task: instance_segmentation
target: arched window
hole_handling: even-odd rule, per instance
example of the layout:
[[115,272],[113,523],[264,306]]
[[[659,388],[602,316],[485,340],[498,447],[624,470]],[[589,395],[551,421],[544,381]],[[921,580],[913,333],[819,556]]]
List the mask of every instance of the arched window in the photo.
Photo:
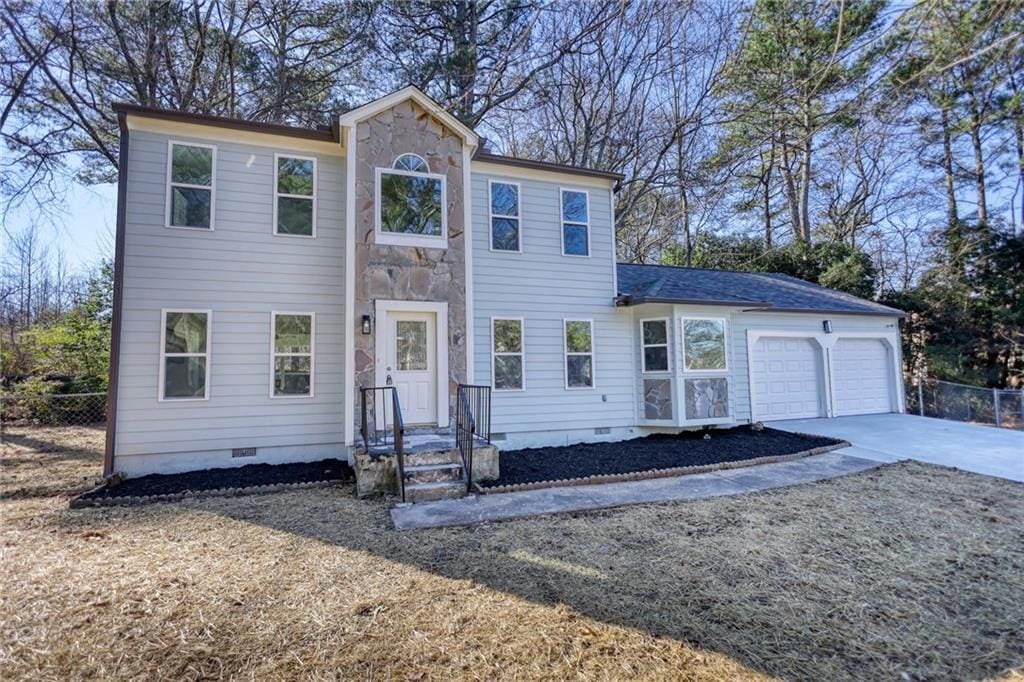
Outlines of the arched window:
[[393,165],[394,169],[425,173],[429,173],[429,168],[425,160],[421,157],[412,153],[408,153],[398,156]]
[[376,168],[377,223],[376,236],[377,243],[397,244],[445,248],[447,238],[446,191],[444,175],[431,173],[424,158],[414,153],[403,153],[396,158],[391,168]]

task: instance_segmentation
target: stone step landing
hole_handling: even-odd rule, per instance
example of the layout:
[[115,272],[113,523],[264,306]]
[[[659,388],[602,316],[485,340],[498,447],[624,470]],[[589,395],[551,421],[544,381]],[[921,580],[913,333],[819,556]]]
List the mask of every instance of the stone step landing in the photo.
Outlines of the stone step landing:
[[[466,475],[459,450],[455,445],[454,438],[443,434],[413,434],[404,440],[403,476],[406,502],[421,502],[462,497],[467,493]],[[380,445],[360,450],[354,454],[357,497],[366,497],[383,494],[394,495],[399,493],[396,455],[392,445]],[[474,447],[473,460],[473,478],[474,482],[497,479],[499,473],[499,461],[497,447],[479,440]]]

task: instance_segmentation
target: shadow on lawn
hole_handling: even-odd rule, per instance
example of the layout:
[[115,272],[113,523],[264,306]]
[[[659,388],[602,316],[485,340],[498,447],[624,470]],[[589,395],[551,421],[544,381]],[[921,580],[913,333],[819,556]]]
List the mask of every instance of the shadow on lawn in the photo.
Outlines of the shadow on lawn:
[[[286,505],[255,497],[237,505],[223,499],[205,509],[231,518],[355,550],[452,579],[469,580],[543,605],[565,604],[585,616],[718,652],[768,675],[813,679],[898,677],[905,670],[913,679],[984,677],[1024,663],[1022,561],[1012,553],[1022,539],[1024,487],[1005,484],[1011,495],[993,499],[991,479],[904,463],[843,479],[767,494],[538,518],[477,527],[400,533],[390,529],[385,504],[355,500],[346,489],[331,489],[302,497],[315,503]],[[988,538],[956,536],[975,529],[960,526],[961,520],[987,526]],[[972,519],[978,508],[1002,523]],[[956,478],[957,496],[947,494],[950,477]],[[392,608],[403,608],[399,595]]]

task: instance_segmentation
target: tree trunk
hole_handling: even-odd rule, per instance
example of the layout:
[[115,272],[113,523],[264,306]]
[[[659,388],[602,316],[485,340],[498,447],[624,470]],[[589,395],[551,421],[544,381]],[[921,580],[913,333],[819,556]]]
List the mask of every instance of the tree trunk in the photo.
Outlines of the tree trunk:
[[943,104],[940,108],[941,114],[942,140],[943,144],[943,166],[949,227],[957,224],[959,220],[953,170],[953,160],[952,141],[948,109]]
[[811,179],[811,165],[813,142],[813,132],[811,128],[812,123],[809,110],[810,106],[809,102],[804,105],[804,139],[802,147],[802,155],[800,189],[800,221],[801,239],[806,243],[810,243],[811,237],[811,229],[809,217],[809,191]]
[[802,235],[796,188],[792,171],[790,165],[791,161],[788,144],[784,136],[781,141],[782,163],[780,169],[783,176],[787,206],[789,210],[793,233],[795,238],[802,239]]
[[977,217],[979,224],[983,227],[987,225],[987,209],[985,168],[984,153],[981,136],[983,120],[982,113],[979,109],[973,90],[969,95],[971,106],[971,122],[970,135],[974,157],[974,170],[977,207]]
[[763,188],[763,209],[764,231],[764,244],[766,249],[771,249],[773,241],[773,233],[772,218],[770,202],[770,193],[772,173],[775,161],[775,147],[773,138],[767,163],[762,162],[763,169],[760,181]]

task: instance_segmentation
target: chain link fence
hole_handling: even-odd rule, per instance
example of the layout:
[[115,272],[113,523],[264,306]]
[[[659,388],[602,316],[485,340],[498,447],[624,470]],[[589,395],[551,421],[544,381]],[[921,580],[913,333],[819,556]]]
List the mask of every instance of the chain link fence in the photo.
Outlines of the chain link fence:
[[103,392],[93,393],[57,394],[48,393],[0,395],[0,442],[5,446],[37,452],[54,452],[74,448],[102,449],[105,433],[107,393]]
[[1004,428],[1024,430],[1024,391],[1011,389],[992,389],[927,378],[909,377],[906,382],[907,390],[907,412],[924,416],[993,426]]

